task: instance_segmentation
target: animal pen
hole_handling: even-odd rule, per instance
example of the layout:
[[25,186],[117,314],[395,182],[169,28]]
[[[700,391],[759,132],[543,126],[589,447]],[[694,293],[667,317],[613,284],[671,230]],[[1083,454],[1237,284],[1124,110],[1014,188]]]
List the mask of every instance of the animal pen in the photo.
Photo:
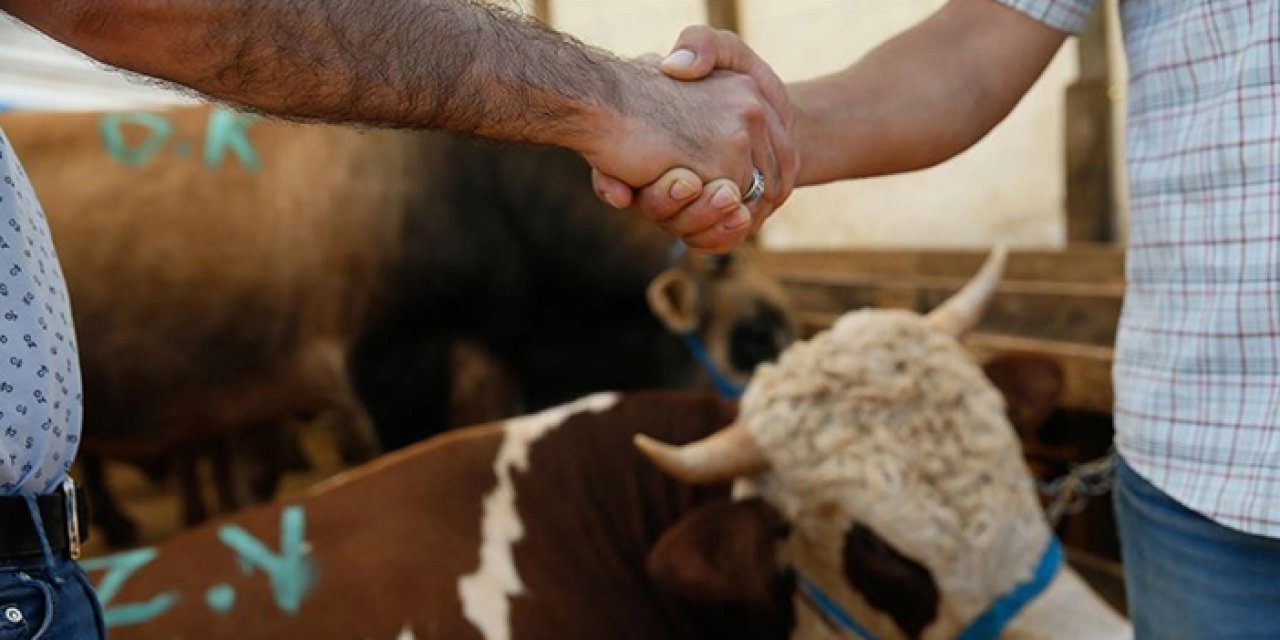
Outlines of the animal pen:
[[[53,116],[14,113],[0,117],[19,155],[51,174],[74,163],[56,153],[75,144],[102,152],[55,180],[31,172],[50,203],[49,222],[60,234],[74,234],[76,209],[104,193],[88,190],[140,176],[135,224],[167,205],[172,228],[154,254],[119,239],[101,219],[60,246],[81,332],[110,347],[83,344],[93,399],[136,388],[191,404],[200,437],[182,441],[186,425],[136,434],[86,442],[81,468],[98,518],[82,565],[96,584],[113,638],[542,638],[597,638],[786,638],[797,619],[823,620],[825,632],[857,637],[864,626],[915,637],[932,622],[997,609],[1027,584],[1044,591],[1061,563],[1070,593],[1110,629],[1122,628],[1127,601],[1109,488],[1113,430],[1112,354],[1125,290],[1125,250],[1118,223],[1109,13],[1099,10],[1075,49],[1080,77],[1065,90],[1063,130],[1044,134],[1062,142],[1063,243],[1015,242],[1011,250],[929,246],[947,238],[925,237],[915,246],[814,248],[766,234],[726,258],[705,257],[598,203],[579,157],[430,134],[345,131],[286,123],[210,106]],[[1000,469],[1003,437],[1014,438],[1030,480],[1005,473],[1011,504],[1033,483],[1041,507],[1027,528],[1034,564],[1009,587],[1008,567],[992,569],[992,607],[956,606],[955,585],[935,575],[933,547],[879,533],[846,504],[807,505],[804,495],[770,504],[759,495],[788,493],[783,453],[759,451],[765,405],[821,403],[822,392],[784,388],[789,358],[857,367],[808,353],[857,327],[912,337],[907,345],[858,344],[895,362],[894,376],[919,365],[955,387],[887,397],[883,404],[935,401],[979,416],[999,397],[1005,412],[978,445],[954,435],[960,450],[989,453]],[[843,539],[842,560],[874,575],[877,561],[891,559],[891,586],[861,583],[835,591],[820,570],[826,535]],[[732,472],[685,479],[663,465],[661,440],[742,463]],[[706,24],[736,32],[770,0],[697,0]],[[525,9],[546,22],[591,11],[572,0],[530,0]],[[285,239],[239,254],[220,235],[264,230]],[[368,191],[332,187],[372,165],[397,178]],[[210,227],[197,210],[229,203],[248,212],[226,228]],[[310,236],[271,216],[293,204],[321,229]],[[1001,484],[1001,476],[960,464],[956,474],[978,490]],[[842,440],[814,440],[813,468],[839,457]],[[134,290],[136,309],[104,295],[104,278]],[[328,164],[300,180],[277,167],[321,160]],[[138,331],[137,318],[174,309],[164,328]],[[342,194],[342,211],[316,213],[326,188]],[[334,222],[367,214],[368,238]],[[512,202],[539,211],[538,224],[522,225]],[[812,524],[816,512],[849,527],[836,533]],[[264,302],[287,298],[308,311],[292,315]],[[180,413],[168,405],[147,418],[171,424]],[[769,392],[752,386],[754,370],[773,377]],[[220,294],[225,305],[217,313],[199,305]],[[970,370],[954,355],[961,350],[982,368]],[[262,271],[216,267],[257,261]],[[184,192],[183,181],[220,180]],[[835,601],[855,600],[854,616]]]

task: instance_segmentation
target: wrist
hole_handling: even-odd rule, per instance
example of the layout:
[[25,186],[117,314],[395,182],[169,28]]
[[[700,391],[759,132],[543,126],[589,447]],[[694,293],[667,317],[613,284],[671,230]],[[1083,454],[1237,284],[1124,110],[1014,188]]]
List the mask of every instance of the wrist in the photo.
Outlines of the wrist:
[[554,127],[557,139],[544,141],[548,143],[568,148],[588,158],[615,153],[618,142],[634,124],[629,114],[637,109],[634,103],[642,92],[635,86],[642,75],[623,61],[603,60],[596,67],[601,75],[595,84],[591,95],[582,95],[577,100],[578,104],[565,127]]
[[832,127],[827,121],[827,114],[822,102],[821,89],[815,82],[794,83],[787,87],[794,115],[793,136],[801,161],[796,178],[796,187],[825,183],[837,178],[830,177],[834,143]]

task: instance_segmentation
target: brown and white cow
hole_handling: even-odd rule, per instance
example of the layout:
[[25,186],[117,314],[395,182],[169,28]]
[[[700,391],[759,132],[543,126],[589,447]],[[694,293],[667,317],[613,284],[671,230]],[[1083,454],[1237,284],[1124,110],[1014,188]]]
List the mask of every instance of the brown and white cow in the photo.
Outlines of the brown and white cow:
[[[760,602],[698,603],[666,591],[647,577],[646,558],[663,534],[692,512],[729,506],[727,487],[691,487],[667,477],[635,451],[629,441],[639,431],[667,440],[688,441],[708,435],[734,418],[734,406],[709,392],[652,392],[629,394],[601,393],[533,415],[443,434],[338,477],[293,504],[262,506],[186,533],[160,546],[85,562],[106,601],[112,638],[364,639],[597,638],[783,638],[793,623],[784,579]],[[744,530],[743,545],[767,539]]]
[[[458,339],[481,347],[512,375],[517,398],[500,415],[541,408],[601,389],[673,388],[697,383],[702,374],[681,343],[650,314],[645,290],[668,267],[678,267],[661,282],[693,284],[692,295],[678,300],[720,368],[739,381],[788,342],[793,331],[780,290],[741,260],[724,265],[693,254],[673,263],[670,239],[650,225],[602,206],[591,192],[587,166],[563,150],[503,146],[434,133],[353,130],[264,120],[218,108],[199,107],[152,113],[10,114],[0,118],[45,205],[72,297],[85,383],[84,453],[145,462],[219,443],[229,434],[270,429],[295,416],[334,410],[346,418],[348,458],[367,457],[376,446],[371,423],[385,448],[404,446],[455,424],[448,415],[453,380],[450,355]],[[101,491],[95,504],[115,542],[130,539],[130,525]],[[280,448],[274,433],[251,439],[269,457]]]
[[[292,506],[263,508],[149,551],[125,587],[104,592],[111,606],[152,605],[116,613],[118,638],[430,638],[504,640],[555,638],[791,638],[810,640],[846,637],[803,584],[817,584],[836,608],[878,638],[952,638],[1012,588],[1028,580],[1050,537],[999,394],[957,342],[998,279],[998,259],[962,294],[927,318],[903,311],[855,311],[808,343],[796,345],[754,377],[736,421],[731,407],[708,395],[598,394],[544,413],[443,436],[354,472]],[[1004,638],[1120,638],[1132,635],[1127,624],[1065,566],[1045,575],[1045,583],[1001,630]],[[685,482],[676,483],[655,472],[627,444],[635,435],[647,455]],[[731,500],[726,483],[738,480]]]

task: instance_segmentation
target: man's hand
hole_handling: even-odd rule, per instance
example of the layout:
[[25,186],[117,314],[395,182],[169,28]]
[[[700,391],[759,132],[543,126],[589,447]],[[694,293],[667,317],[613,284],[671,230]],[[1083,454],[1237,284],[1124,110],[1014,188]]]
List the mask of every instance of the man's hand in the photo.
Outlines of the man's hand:
[[[770,214],[788,198],[794,187],[799,161],[797,150],[791,140],[794,118],[785,86],[773,71],[735,34],[702,26],[686,28],[679,38],[672,53],[660,65],[664,73],[679,80],[709,82],[703,78],[723,77],[729,70],[744,80],[749,78],[776,116],[770,123],[769,140],[786,140],[785,144],[775,145],[773,166],[756,165],[765,175],[766,191],[763,197],[746,208],[714,197],[715,193],[730,188],[723,180],[716,180],[703,185],[696,176],[715,176],[684,165],[665,174],[654,183],[634,192],[627,183],[598,165],[593,173],[593,182],[602,199],[616,207],[630,206],[642,217],[658,222],[672,234],[682,237],[690,247],[719,253],[729,250],[765,221]],[[728,228],[724,221],[739,218],[749,210],[751,225]]]
[[[795,149],[785,125],[755,82],[745,75],[715,71],[698,83],[680,82],[664,76],[655,68],[637,64],[644,72],[634,86],[621,87],[627,98],[620,115],[598,128],[598,137],[586,144],[582,154],[595,168],[625,184],[638,187],[652,184],[667,170],[679,165],[699,176],[730,180],[723,187],[736,204],[750,181],[753,168],[759,168],[766,176],[777,175],[789,169]],[[692,187],[686,198],[702,190],[702,181],[695,178],[696,185],[679,179],[670,182],[678,193],[686,187]],[[767,180],[764,199],[777,199],[780,182]],[[711,193],[708,200],[719,200]]]

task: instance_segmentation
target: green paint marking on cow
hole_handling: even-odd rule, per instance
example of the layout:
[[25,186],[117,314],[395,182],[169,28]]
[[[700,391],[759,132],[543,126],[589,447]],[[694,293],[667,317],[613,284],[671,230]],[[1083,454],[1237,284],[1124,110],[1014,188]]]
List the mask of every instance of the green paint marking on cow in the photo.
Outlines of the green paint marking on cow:
[[260,117],[252,114],[244,114],[218,107],[211,112],[207,125],[203,161],[206,168],[213,169],[221,165],[229,147],[244,166],[253,173],[261,170],[261,161],[247,134],[248,130]]
[[147,602],[114,605],[113,600],[127,580],[136,572],[151,562],[159,555],[155,548],[148,547],[114,555],[88,559],[80,563],[83,570],[87,572],[104,570],[105,574],[96,587],[99,599],[104,609],[104,617],[108,627],[127,626],[145,623],[161,615],[173,607],[179,600],[178,591],[167,591],[156,596]]
[[220,526],[217,534],[220,541],[237,552],[243,562],[260,569],[268,574],[277,606],[282,610],[292,615],[297,613],[305,596],[314,587],[317,573],[304,542],[305,526],[305,515],[302,506],[292,505],[282,510],[280,529],[280,554],[274,554],[259,540],[239,526],[232,524]]
[[[139,166],[145,164],[155,156],[172,135],[173,127],[169,120],[160,114],[150,113],[111,113],[103,116],[100,121],[100,133],[107,150],[111,155],[124,164],[132,166]],[[137,146],[131,147],[125,142],[123,128],[126,124],[144,127],[148,130],[147,137]]]
[[[106,113],[99,119],[99,130],[106,150],[112,157],[129,166],[142,166],[152,161],[166,145],[174,133],[174,126],[168,116],[159,113],[139,112]],[[250,127],[260,119],[257,115],[241,113],[221,107],[215,107],[208,113],[201,161],[207,169],[214,170],[222,166],[229,152],[250,172],[259,172],[262,167],[261,159],[248,134]],[[130,146],[125,139],[125,126],[136,126],[146,129],[146,136],[138,145]],[[189,158],[194,152],[193,142],[179,139],[172,147],[172,153],[181,158]]]
[[234,606],[236,598],[236,593],[233,587],[224,583],[213,586],[205,594],[206,602],[210,609],[218,613],[225,614],[231,611]]

